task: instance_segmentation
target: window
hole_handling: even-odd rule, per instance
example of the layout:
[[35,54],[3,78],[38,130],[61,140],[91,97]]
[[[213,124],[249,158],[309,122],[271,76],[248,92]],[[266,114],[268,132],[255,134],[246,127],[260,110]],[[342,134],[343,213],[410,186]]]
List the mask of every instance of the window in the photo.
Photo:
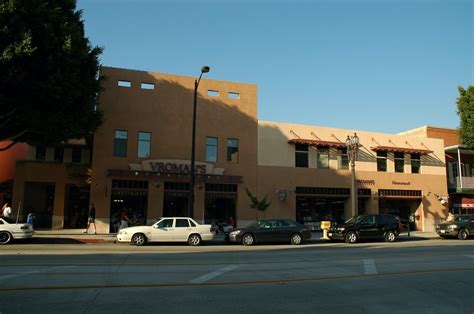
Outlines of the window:
[[214,137],[207,137],[206,140],[206,161],[209,162],[217,162],[218,144],[218,138]]
[[421,154],[411,154],[411,172],[414,173],[420,173],[421,164],[420,155]]
[[36,154],[35,159],[38,160],[43,160],[44,162],[46,155],[46,147],[44,146],[36,146]]
[[380,172],[386,172],[387,170],[387,152],[385,151],[377,151],[377,171]]
[[298,167],[308,167],[308,145],[304,144],[296,144],[295,147],[295,166]]
[[150,157],[151,136],[151,132],[139,132],[138,135],[138,158],[146,158]]
[[154,90],[155,86],[153,83],[141,83],[141,89]]
[[128,135],[128,131],[121,130],[117,130],[115,131],[114,150],[113,155],[116,157],[126,157],[127,155],[127,147]]
[[330,168],[329,167],[329,148],[327,147],[318,147],[317,154],[317,168],[326,169]]
[[189,220],[189,222],[191,226],[192,227],[196,227],[196,224],[191,220]]
[[80,148],[73,148],[72,153],[72,162],[75,163],[81,163],[81,158],[82,152]]
[[237,139],[228,139],[227,156],[227,161],[230,163],[238,163],[238,150],[239,140]]
[[183,227],[187,228],[189,227],[189,223],[188,219],[176,219],[176,225],[175,227],[179,228],[183,228]]
[[338,169],[349,169],[349,161],[347,152],[347,148],[338,148],[338,153],[337,157],[338,163]]
[[169,228],[173,227],[173,219],[165,219],[161,221],[157,224],[158,228]]
[[54,156],[54,161],[62,163],[63,161],[64,152],[64,148],[62,147],[55,147]]
[[228,92],[228,98],[231,99],[238,99],[240,98],[240,94],[235,92]]
[[397,152],[395,153],[394,154],[395,168],[395,172],[399,172],[403,173],[404,171],[404,153]]
[[121,87],[125,87],[129,88],[131,87],[131,83],[132,82],[128,81],[119,80],[117,84],[117,85]]
[[215,97],[219,96],[219,92],[215,90],[208,90],[207,94],[209,95],[207,96],[211,96]]

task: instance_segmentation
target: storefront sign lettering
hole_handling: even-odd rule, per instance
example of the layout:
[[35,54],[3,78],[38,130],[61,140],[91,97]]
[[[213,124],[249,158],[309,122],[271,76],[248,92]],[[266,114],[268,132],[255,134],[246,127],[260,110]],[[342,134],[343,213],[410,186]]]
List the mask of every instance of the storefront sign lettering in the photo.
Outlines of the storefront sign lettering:
[[[182,173],[184,173],[189,174],[191,165],[185,164],[170,163],[158,162],[150,162],[151,167],[153,171],[158,172]],[[206,166],[204,165],[195,165],[195,173],[201,174],[205,174],[206,172]]]
[[396,181],[392,181],[392,184],[395,185],[410,185],[410,182],[406,181],[407,182]]
[[362,180],[358,179],[357,181],[356,179],[356,183],[359,185],[375,185],[375,180]]

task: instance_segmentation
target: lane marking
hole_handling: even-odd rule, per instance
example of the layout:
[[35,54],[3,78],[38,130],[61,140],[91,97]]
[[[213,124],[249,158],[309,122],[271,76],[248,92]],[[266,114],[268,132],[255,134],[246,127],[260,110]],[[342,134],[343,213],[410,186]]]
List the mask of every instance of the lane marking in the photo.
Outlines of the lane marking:
[[465,254],[464,256],[471,258],[473,258],[474,260],[474,254]]
[[194,284],[198,284],[203,283],[209,280],[221,275],[226,272],[233,270],[239,267],[239,265],[229,265],[219,270],[203,275],[188,282]]
[[51,270],[62,269],[72,268],[76,266],[59,266],[57,267],[50,267],[45,269],[39,270],[35,270],[18,273],[11,274],[2,276],[0,276],[0,282],[5,280],[7,279],[19,277],[33,274],[37,274],[46,273]]
[[378,272],[377,270],[373,259],[364,259],[363,261],[364,265],[364,269],[365,275],[373,275],[378,274]]

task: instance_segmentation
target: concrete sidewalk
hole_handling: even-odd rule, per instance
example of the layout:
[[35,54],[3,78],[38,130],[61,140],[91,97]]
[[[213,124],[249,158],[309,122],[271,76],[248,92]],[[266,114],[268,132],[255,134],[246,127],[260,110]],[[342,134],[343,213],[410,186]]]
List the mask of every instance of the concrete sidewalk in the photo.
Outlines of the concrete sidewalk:
[[[111,233],[105,234],[94,234],[90,233],[86,234],[83,233],[84,229],[56,229],[52,230],[36,230],[33,237],[42,239],[44,241],[50,240],[51,241],[67,242],[68,241],[72,243],[112,243],[116,242],[116,234]],[[435,232],[428,232],[414,231],[410,233],[410,237],[416,239],[430,239],[439,238]],[[324,243],[327,241],[322,239],[322,232],[312,232],[312,238],[307,242],[314,243]],[[215,244],[225,244],[224,236],[219,234],[212,242]],[[405,241],[410,239],[406,232],[402,232],[399,237],[399,239]]]

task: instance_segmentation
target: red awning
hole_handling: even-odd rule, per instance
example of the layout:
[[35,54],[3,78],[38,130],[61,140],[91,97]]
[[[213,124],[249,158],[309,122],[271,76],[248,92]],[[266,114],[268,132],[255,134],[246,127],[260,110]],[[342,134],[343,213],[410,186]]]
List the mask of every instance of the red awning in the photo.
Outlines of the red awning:
[[337,142],[325,141],[309,139],[292,139],[287,142],[290,144],[304,144],[312,146],[316,146],[329,147],[343,148],[346,147],[345,143],[341,142]]
[[404,153],[423,154],[428,154],[433,153],[433,151],[425,149],[406,148],[400,147],[380,146],[373,146],[375,147],[370,147],[371,150],[376,151],[398,152]]

